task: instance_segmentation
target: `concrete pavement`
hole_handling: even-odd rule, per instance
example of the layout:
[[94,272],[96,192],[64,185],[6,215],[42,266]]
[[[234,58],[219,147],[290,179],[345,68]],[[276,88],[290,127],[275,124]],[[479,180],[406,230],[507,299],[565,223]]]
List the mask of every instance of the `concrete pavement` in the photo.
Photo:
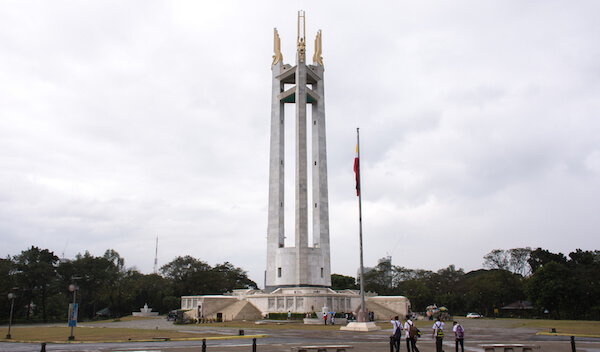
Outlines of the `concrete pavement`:
[[[207,340],[207,352],[217,351],[234,352],[252,351],[252,339],[247,335],[268,335],[263,338],[257,338],[257,352],[276,352],[290,351],[292,347],[306,345],[350,345],[354,347],[351,351],[360,352],[390,352],[389,339],[391,332],[391,323],[389,329],[372,332],[351,332],[336,330],[304,330],[294,329],[294,324],[290,324],[289,329],[269,329],[258,325],[254,328],[245,328],[246,337],[224,340]],[[522,343],[539,345],[544,352],[571,352],[571,345],[569,336],[548,336],[538,335],[539,329],[519,327],[513,327],[510,320],[491,319],[469,320],[465,319],[460,321],[465,329],[465,352],[484,352],[479,344],[498,343]],[[50,344],[46,345],[46,351],[115,352],[119,351],[138,352],[146,351],[183,352],[201,351],[202,341],[133,342],[109,343],[72,343]],[[86,324],[97,328],[124,328],[165,329],[193,332],[212,333],[225,333],[232,336],[237,335],[239,328],[226,328],[207,325],[175,325],[163,319],[149,319],[132,321]],[[430,323],[419,322],[419,327],[423,334],[417,345],[419,352],[435,352],[435,343],[430,334]],[[577,352],[600,352],[600,337],[576,337]],[[22,352],[40,351],[40,344],[7,343],[3,342],[0,346],[0,351]],[[447,334],[444,343],[444,352],[455,352],[454,339]],[[401,351],[406,351],[406,344],[402,340]],[[450,324],[446,324],[446,330],[451,332]]]

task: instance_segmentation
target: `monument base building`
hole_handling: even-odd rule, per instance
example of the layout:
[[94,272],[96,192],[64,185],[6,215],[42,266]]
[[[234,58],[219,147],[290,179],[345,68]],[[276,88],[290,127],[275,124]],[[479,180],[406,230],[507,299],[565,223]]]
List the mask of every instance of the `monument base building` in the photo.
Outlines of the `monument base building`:
[[[237,290],[221,296],[217,295],[182,296],[181,309],[185,311],[186,317],[196,319],[206,319],[215,321],[254,320],[268,318],[269,313],[316,313],[322,320],[323,312],[356,313],[360,308],[360,295],[358,291],[352,290],[344,290],[336,291],[329,288],[298,287],[294,288],[281,288],[268,293],[262,290]],[[366,310],[373,312],[374,320],[390,320],[397,315],[402,317],[410,312],[410,301],[404,296],[378,296],[370,293],[366,298]]]

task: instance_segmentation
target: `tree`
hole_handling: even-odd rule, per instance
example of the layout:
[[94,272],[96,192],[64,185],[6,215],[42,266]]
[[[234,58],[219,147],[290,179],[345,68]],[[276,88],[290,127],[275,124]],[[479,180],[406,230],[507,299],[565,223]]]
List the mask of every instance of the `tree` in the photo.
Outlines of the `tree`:
[[563,314],[568,302],[567,296],[569,291],[568,283],[569,272],[565,265],[555,261],[551,261],[546,263],[535,271],[534,275],[529,279],[527,287],[528,294],[535,306],[540,307],[543,311],[548,310],[551,315],[555,318],[560,319]]
[[216,274],[215,276],[215,282],[219,282],[221,284],[216,285],[212,288],[213,292],[219,294],[227,292],[230,292],[235,289],[256,288],[258,287],[256,283],[248,278],[247,272],[240,268],[228,262],[225,263],[216,265],[211,271]]
[[[166,313],[179,307],[169,304],[168,300],[171,296],[171,292],[168,280],[157,274],[152,274],[144,275],[135,270],[128,270],[125,275],[124,280],[124,286],[128,288],[126,296],[123,301],[128,305],[125,310],[129,312],[136,311],[146,303],[155,311],[162,313]],[[180,298],[176,298],[178,304]]]
[[331,277],[332,289],[336,290],[353,289],[358,289],[356,281],[357,280],[353,277],[336,274],[332,274]]
[[452,312],[456,311],[461,305],[461,297],[456,293],[460,283],[465,274],[463,269],[456,269],[455,265],[451,265],[446,268],[438,270],[438,271],[430,276],[428,281],[430,286],[436,288],[433,291],[433,300],[430,304],[435,302],[440,306],[444,306]]
[[431,279],[434,274],[433,272],[421,269],[410,269],[398,266],[393,266],[393,280],[394,294],[406,296],[410,301],[412,311],[425,311],[426,307],[434,302],[434,291],[435,291],[431,285]]
[[510,271],[516,274],[521,275],[525,277],[531,275],[531,268],[528,262],[532,249],[529,246],[524,248],[515,248],[509,250],[509,263]]
[[60,259],[46,248],[42,250],[33,246],[29,249],[21,252],[21,254],[14,257],[16,272],[16,278],[17,284],[21,289],[28,301],[28,305],[25,319],[29,320],[31,314],[37,311],[39,305],[41,310],[43,322],[47,322],[46,307],[49,292],[49,288],[54,286],[57,281],[57,265]]
[[570,259],[569,264],[572,266],[576,266],[580,265],[585,266],[594,266],[600,264],[600,251],[596,250],[597,251],[583,251],[580,249],[576,249],[576,251],[569,254]]
[[485,255],[483,264],[484,268],[506,270],[522,276],[528,276],[531,272],[529,262],[530,256],[532,251],[530,247],[525,247],[523,248],[515,248],[507,250],[496,249]]
[[228,262],[212,267],[205,262],[187,255],[183,257],[178,257],[161,267],[160,271],[169,282],[172,288],[172,294],[176,297],[188,295],[222,294],[234,289],[249,288],[257,288],[256,283],[249,279],[246,272],[242,269],[235,266]]
[[[12,259],[9,257],[5,259],[0,257],[0,293],[5,294],[11,293],[16,286],[16,284],[14,272],[15,268],[15,264]],[[8,320],[10,311],[10,301],[6,299],[0,299],[0,320]]]
[[543,249],[538,247],[538,248],[530,252],[530,256],[528,260],[532,273],[534,273],[543,266],[551,262],[554,262],[560,264],[564,264],[567,262],[567,258],[561,253],[555,254]]
[[99,293],[100,295],[100,301],[114,313],[120,316],[131,312],[126,302],[126,298],[129,294],[130,289],[125,281],[125,277],[135,274],[137,270],[125,270],[125,259],[120,256],[119,253],[112,249],[106,250],[102,258],[96,258],[103,263],[107,275],[108,281],[102,288]]
[[103,258],[107,260],[112,263],[113,263],[115,269],[119,271],[123,271],[125,268],[125,259],[120,256],[118,252],[117,252],[113,249],[109,249],[104,252]]
[[391,262],[386,260],[387,261],[380,261],[378,265],[373,269],[363,274],[365,282],[364,287],[366,291],[376,292],[383,295],[390,295],[393,289],[392,267]]
[[527,283],[527,291],[534,305],[543,311],[548,311],[551,317],[559,319],[598,319],[600,314],[600,305],[597,299],[600,293],[600,251],[583,251],[579,249],[569,254],[568,258],[561,253],[554,253],[538,248],[531,253],[530,262],[534,271]]
[[94,257],[87,251],[83,254],[78,254],[75,260],[68,262],[62,263],[59,268],[62,281],[63,292],[68,295],[71,294],[66,290],[70,283],[75,284],[78,288],[77,294],[80,298],[78,299],[80,316],[83,318],[93,318],[98,310],[105,308],[109,308],[118,309],[120,303],[118,300],[121,293],[125,288],[121,286],[122,273],[119,269],[119,262],[118,255],[111,254],[109,249],[109,254],[102,257]]
[[419,269],[411,269],[403,267],[398,266],[394,266],[394,284],[396,287],[399,283],[410,280],[416,280],[425,279],[429,278],[432,274],[432,272],[427,270]]
[[169,282],[174,296],[179,297],[186,295],[199,295],[208,293],[207,285],[211,278],[210,272],[212,268],[207,263],[187,255],[183,257],[179,256],[170,262],[161,267],[160,271]]
[[494,269],[490,270],[478,270],[470,272],[465,275],[465,279],[462,286],[466,288],[464,292],[465,300],[465,308],[469,311],[480,312],[487,315],[495,309],[498,309],[515,301],[524,299],[523,282],[521,276],[506,270]]
[[505,250],[495,249],[484,256],[484,262],[483,264],[484,268],[495,269],[508,270],[509,260],[509,255]]

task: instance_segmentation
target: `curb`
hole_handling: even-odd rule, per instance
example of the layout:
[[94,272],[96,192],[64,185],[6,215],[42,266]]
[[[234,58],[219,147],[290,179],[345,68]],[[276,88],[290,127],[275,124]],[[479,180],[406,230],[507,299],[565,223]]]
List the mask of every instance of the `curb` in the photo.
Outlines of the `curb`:
[[169,338],[169,340],[156,339],[114,340],[107,340],[99,341],[101,340],[91,341],[80,340],[64,341],[36,341],[16,340],[12,340],[1,339],[0,342],[28,343],[33,344],[45,343],[58,344],[74,344],[97,343],[117,343],[140,342],[161,342],[184,341],[201,341],[205,339],[207,340],[226,340],[241,339],[264,338],[269,336],[264,334],[260,334],[258,335],[245,335],[219,336],[209,337],[187,338]]
[[537,334],[536,332],[536,336],[564,336],[568,337],[572,336],[577,337],[585,337],[596,338],[600,338],[600,335],[588,334],[576,334],[558,333],[542,332],[538,332]]

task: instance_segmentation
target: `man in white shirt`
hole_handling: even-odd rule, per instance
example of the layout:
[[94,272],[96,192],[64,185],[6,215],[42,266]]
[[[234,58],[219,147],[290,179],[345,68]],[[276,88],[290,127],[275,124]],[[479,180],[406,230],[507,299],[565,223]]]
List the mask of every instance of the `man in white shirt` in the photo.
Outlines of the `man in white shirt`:
[[460,324],[455,321],[453,323],[453,331],[455,334],[455,346],[456,352],[459,352],[459,344],[462,352],[464,352],[464,329]]
[[396,352],[399,352],[401,335],[402,326],[399,320],[399,316],[395,316],[393,320],[391,320],[393,327],[392,336],[393,334],[393,341],[394,347]]
[[406,321],[404,325],[405,334],[406,338],[407,352],[411,352],[411,346],[412,348],[412,352],[419,352],[418,347],[417,349],[416,344],[418,336],[413,332],[418,329],[414,328],[412,329],[413,333],[411,335],[411,329],[414,325],[414,324],[410,319],[410,315],[406,315]]
[[443,350],[442,346],[444,333],[443,332],[443,328],[444,324],[441,319],[441,317],[438,317],[432,328],[432,339],[435,335],[436,343],[436,352],[443,352]]

